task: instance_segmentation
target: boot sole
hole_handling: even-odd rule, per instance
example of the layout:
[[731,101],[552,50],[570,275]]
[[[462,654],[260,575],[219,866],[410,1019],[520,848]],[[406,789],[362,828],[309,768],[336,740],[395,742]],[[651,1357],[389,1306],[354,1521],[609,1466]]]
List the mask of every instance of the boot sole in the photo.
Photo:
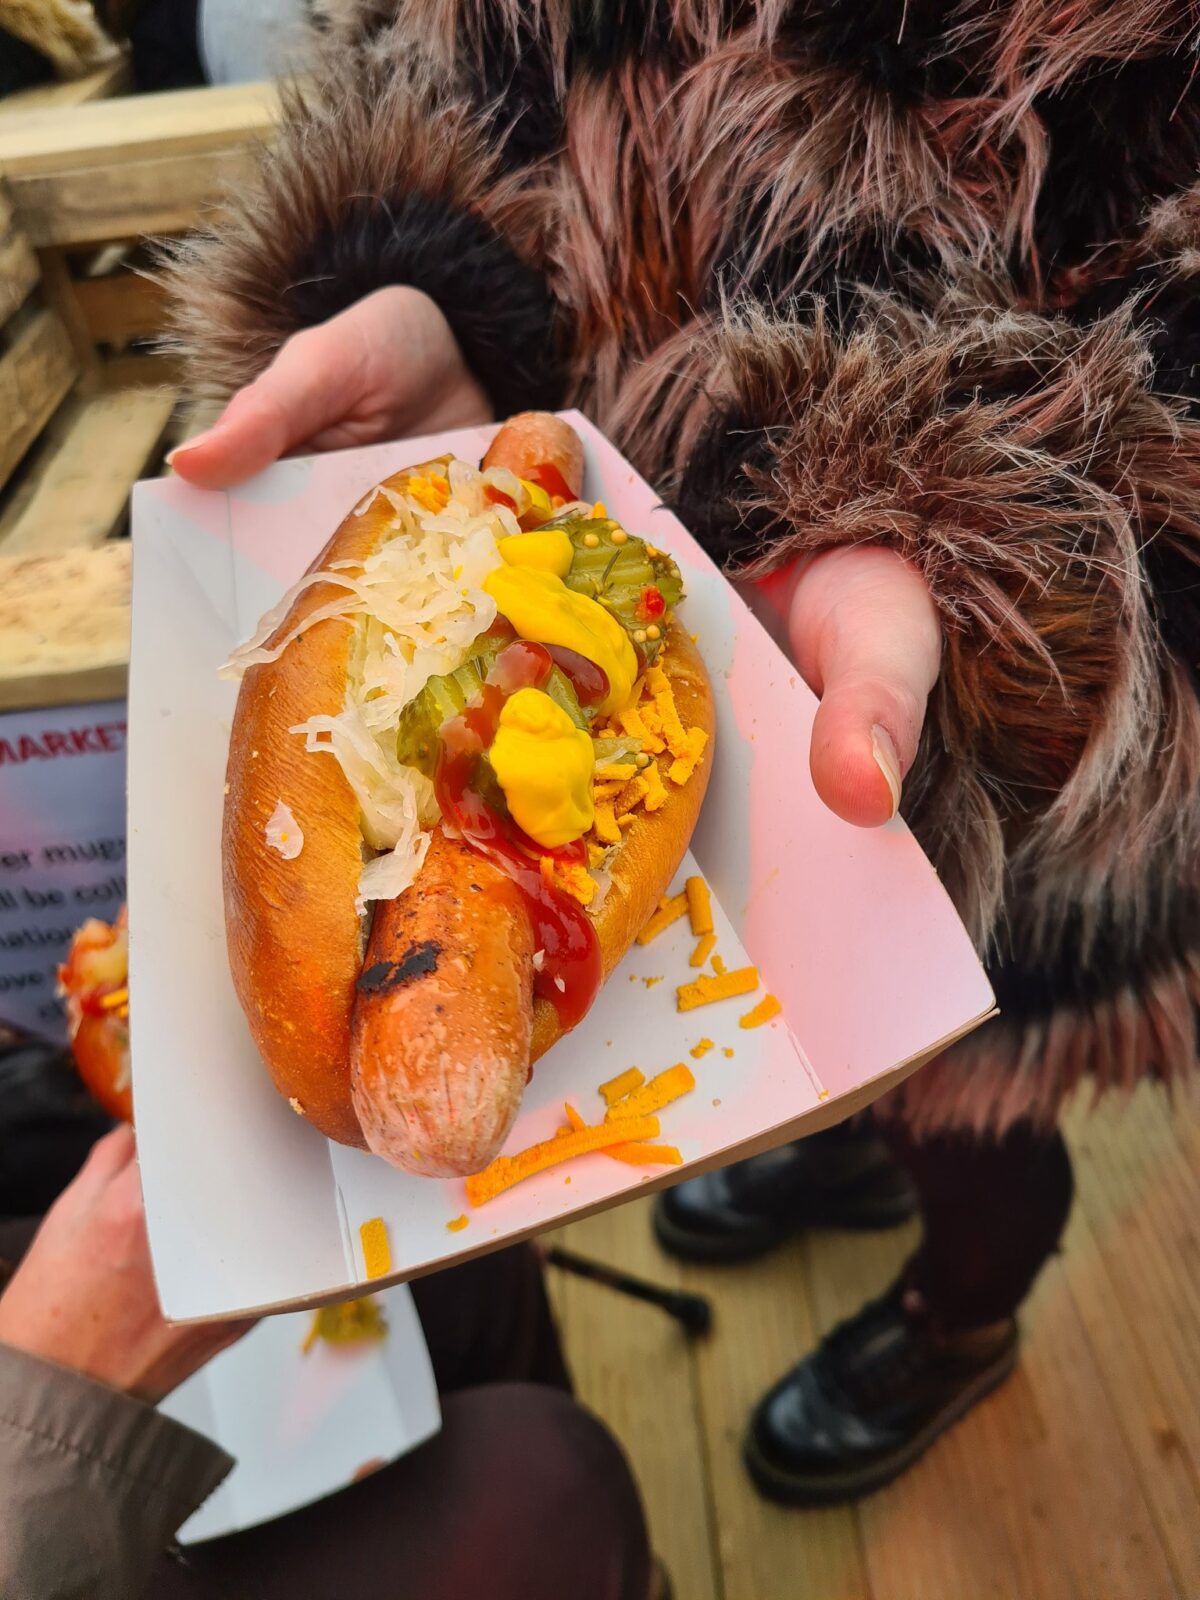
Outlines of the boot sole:
[[787,1240],[811,1228],[839,1229],[847,1231],[882,1231],[903,1225],[915,1214],[915,1204],[909,1196],[899,1195],[864,1204],[855,1211],[830,1208],[824,1212],[817,1210],[786,1225],[766,1227],[754,1235],[725,1236],[705,1234],[682,1228],[667,1217],[659,1204],[652,1213],[653,1231],[660,1246],[673,1257],[700,1264],[725,1264],[756,1259],[768,1253]]
[[976,1376],[945,1409],[908,1442],[887,1457],[863,1469],[838,1474],[804,1475],[787,1473],[763,1456],[751,1432],[747,1433],[743,1443],[743,1458],[755,1486],[764,1496],[778,1503],[798,1507],[830,1506],[859,1499],[891,1483],[920,1458],[938,1438],[1009,1377],[1018,1363],[1018,1343],[1015,1339],[1011,1347],[989,1367]]

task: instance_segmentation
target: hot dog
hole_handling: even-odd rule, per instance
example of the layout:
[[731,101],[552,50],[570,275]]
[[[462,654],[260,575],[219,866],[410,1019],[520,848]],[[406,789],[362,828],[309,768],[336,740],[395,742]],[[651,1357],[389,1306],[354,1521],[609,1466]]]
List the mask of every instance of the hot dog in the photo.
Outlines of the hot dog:
[[368,1148],[406,1171],[442,1176],[478,1172],[500,1151],[535,1059],[578,1021],[665,891],[692,834],[711,764],[712,700],[700,656],[673,614],[683,591],[673,562],[580,497],[584,454],[575,430],[549,414],[527,414],[501,427],[480,469],[445,457],[395,473],[351,511],[306,576],[229,665],[243,676],[230,741],[223,834],[226,927],[232,977],[253,1034],[280,1093],[327,1137]]
[[65,961],[58,969],[59,995],[65,1000],[71,1048],[79,1074],[91,1095],[109,1115],[124,1121],[132,1121],[127,983],[128,965],[127,915],[123,907],[114,926],[91,918],[76,930]]

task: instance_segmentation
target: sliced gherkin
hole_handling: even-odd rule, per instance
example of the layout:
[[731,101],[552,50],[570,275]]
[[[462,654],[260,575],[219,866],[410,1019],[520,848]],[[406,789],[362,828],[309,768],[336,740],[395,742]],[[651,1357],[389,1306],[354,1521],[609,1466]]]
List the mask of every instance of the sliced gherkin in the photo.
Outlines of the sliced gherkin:
[[[577,514],[559,518],[543,526],[561,528],[571,540],[574,553],[570,570],[563,581],[572,589],[603,604],[621,623],[633,641],[644,665],[654,662],[662,646],[662,639],[636,638],[654,624],[663,625],[666,616],[683,598],[683,586],[677,566],[668,556],[656,550],[653,556],[645,540],[627,533],[611,518],[584,517]],[[648,592],[658,590],[662,607],[648,606]],[[613,540],[616,533],[623,535],[618,542]]]
[[[509,640],[485,638],[476,642],[472,657],[452,673],[433,677],[401,713],[397,728],[397,759],[432,777],[438,756],[438,732],[444,722],[462,712],[465,706],[479,698],[487,673]],[[587,730],[588,724],[569,679],[555,666],[543,688],[579,728]]]

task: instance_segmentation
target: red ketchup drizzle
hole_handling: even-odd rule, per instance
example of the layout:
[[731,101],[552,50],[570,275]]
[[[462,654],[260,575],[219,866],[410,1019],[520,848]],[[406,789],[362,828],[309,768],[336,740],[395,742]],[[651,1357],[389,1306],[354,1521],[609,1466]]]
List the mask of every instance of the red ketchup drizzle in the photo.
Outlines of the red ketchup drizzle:
[[564,1029],[576,1025],[589,1010],[602,980],[600,947],[595,929],[580,905],[570,896],[545,882],[539,858],[546,854],[565,861],[587,862],[583,838],[553,850],[540,846],[509,819],[496,812],[472,786],[477,759],[492,745],[505,701],[521,687],[541,688],[552,669],[551,655],[543,645],[517,639],[498,655],[477,701],[441,726],[439,755],[434,779],[435,793],[444,819],[461,834],[468,846],[490,860],[513,880],[526,900],[534,930],[535,947],[546,953],[542,970],[534,975],[534,994],[553,1003]]
[[116,1009],[102,1003],[109,995],[124,987],[124,984],[114,984],[106,988],[92,989],[76,997],[81,1013],[86,1016],[101,1017],[111,1016],[117,1021]]
[[550,496],[559,495],[566,504],[578,500],[578,495],[572,490],[556,467],[550,464],[537,464],[526,469],[522,474],[526,481],[532,483],[541,488]]
[[545,647],[553,661],[570,681],[581,706],[600,705],[607,699],[610,687],[607,675],[601,667],[580,654],[565,647],[552,645]]
[[665,600],[660,590],[655,586],[649,586],[642,591],[637,607],[637,615],[639,620],[649,622],[656,621],[664,615],[665,609]]

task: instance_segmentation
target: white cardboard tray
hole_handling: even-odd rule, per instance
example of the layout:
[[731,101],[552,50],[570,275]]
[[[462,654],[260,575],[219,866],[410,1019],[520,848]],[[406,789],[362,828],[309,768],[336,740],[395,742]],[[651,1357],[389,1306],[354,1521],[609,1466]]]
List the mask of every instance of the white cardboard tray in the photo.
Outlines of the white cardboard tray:
[[[588,493],[676,557],[688,589],[681,617],[698,637],[714,684],[718,724],[715,769],[691,853],[719,903],[720,951],[729,968],[751,959],[784,1006],[784,1018],[752,1032],[736,1024],[751,1002],[735,1000],[678,1016],[673,989],[690,977],[686,923],[625,959],[582,1026],[538,1063],[507,1150],[551,1134],[568,1099],[591,1121],[601,1112],[597,1084],[634,1063],[649,1076],[681,1059],[693,1066],[698,1089],[662,1113],[662,1138],[680,1146],[688,1166],[647,1172],[596,1154],[536,1177],[472,1212],[460,1182],[409,1177],[364,1154],[329,1144],[290,1111],[263,1070],[230,984],[223,929],[219,840],[226,749],[236,690],[216,671],[372,484],[398,468],[448,450],[478,460],[493,430],[477,429],[281,463],[232,493],[204,493],[172,479],[138,485],[134,499],[134,602],[130,692],[129,827],[133,1080],[143,1185],[159,1293],[167,1316],[187,1320],[309,1305],[350,1293],[364,1281],[358,1225],[384,1217],[397,1282],[518,1239],[630,1195],[840,1119],[993,1011],[993,996],[969,940],[933,870],[900,820],[870,832],[839,822],[816,797],[806,757],[816,700],[736,592],[616,450],[583,417],[568,413],[585,440]],[[704,1035],[718,1046],[696,1062],[686,1052]],[[469,1225],[451,1233],[446,1224],[466,1212]]]

